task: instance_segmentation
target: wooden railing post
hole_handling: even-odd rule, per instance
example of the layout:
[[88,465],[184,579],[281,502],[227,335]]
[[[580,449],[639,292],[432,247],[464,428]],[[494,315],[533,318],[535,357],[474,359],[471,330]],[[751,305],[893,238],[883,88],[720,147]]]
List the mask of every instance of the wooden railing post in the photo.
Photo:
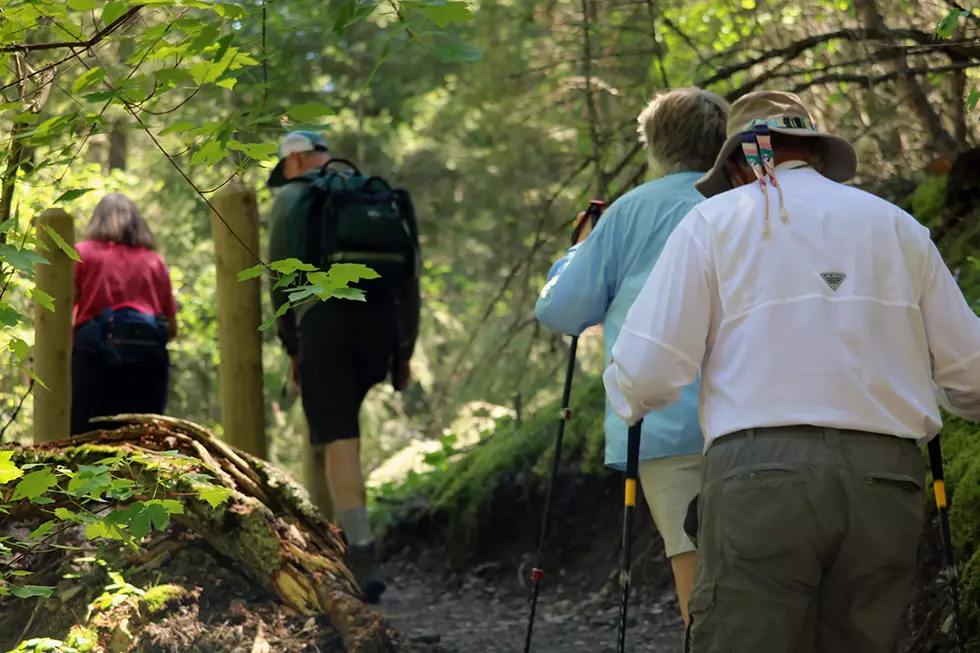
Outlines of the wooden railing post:
[[221,394],[221,421],[225,439],[231,444],[264,460],[267,456],[263,386],[261,326],[261,282],[259,278],[238,281],[238,272],[257,264],[253,254],[259,254],[259,216],[255,192],[236,180],[226,186],[213,198],[212,203],[222,218],[212,212],[212,231],[215,249],[220,360],[219,371]]
[[34,373],[47,387],[35,383],[33,388],[34,404],[34,443],[70,438],[72,329],[74,296],[74,261],[53,242],[44,227],[49,226],[70,245],[75,243],[73,217],[61,209],[52,208],[41,213],[37,219],[37,236],[47,249],[42,254],[50,264],[35,264],[35,283],[37,288],[54,298],[55,311],[50,311],[35,300],[34,305],[35,342],[34,347]]

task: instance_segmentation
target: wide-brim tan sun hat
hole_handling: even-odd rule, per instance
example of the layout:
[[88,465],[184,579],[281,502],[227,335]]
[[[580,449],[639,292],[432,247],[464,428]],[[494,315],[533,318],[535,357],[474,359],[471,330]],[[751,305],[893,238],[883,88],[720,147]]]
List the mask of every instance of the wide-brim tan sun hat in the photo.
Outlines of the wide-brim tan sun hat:
[[857,171],[857,155],[852,145],[844,138],[817,130],[807,109],[799,97],[793,93],[773,91],[756,91],[743,96],[732,104],[727,125],[727,139],[710,170],[694,184],[697,189],[705,198],[729,191],[732,187],[722,167],[736,148],[741,147],[741,134],[752,129],[755,124],[766,124],[771,132],[810,138],[822,139],[828,145],[823,168],[820,172],[829,179],[842,183],[852,180]]

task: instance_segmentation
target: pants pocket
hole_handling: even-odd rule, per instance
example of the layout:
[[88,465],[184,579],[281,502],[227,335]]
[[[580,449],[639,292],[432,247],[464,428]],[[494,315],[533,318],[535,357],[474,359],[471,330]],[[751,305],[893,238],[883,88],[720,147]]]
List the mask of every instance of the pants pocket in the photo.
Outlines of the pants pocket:
[[877,542],[867,542],[869,549],[876,551],[877,566],[882,568],[905,569],[916,564],[918,556],[918,546],[924,522],[924,482],[910,475],[876,472],[864,474],[855,506],[860,512],[856,517],[865,521],[865,527],[860,530]]
[[748,466],[735,469],[728,473],[723,480],[722,522],[725,541],[731,555],[744,560],[776,563],[780,558],[800,552],[805,547],[807,538],[807,516],[809,512],[806,477],[801,470],[793,466],[773,463]]

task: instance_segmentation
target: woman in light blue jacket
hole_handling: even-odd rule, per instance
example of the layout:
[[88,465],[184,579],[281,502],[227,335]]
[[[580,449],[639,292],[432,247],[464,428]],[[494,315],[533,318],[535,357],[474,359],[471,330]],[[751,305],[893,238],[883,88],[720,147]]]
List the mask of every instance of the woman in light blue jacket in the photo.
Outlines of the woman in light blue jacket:
[[[640,140],[645,144],[654,180],[637,187],[613,203],[590,235],[588,225],[584,225],[577,244],[553,265],[535,308],[536,318],[554,332],[577,335],[592,326],[602,323],[606,365],[629,309],[645,283],[671,232],[692,207],[704,200],[693,185],[711,167],[724,141],[729,104],[718,95],[695,88],[670,91],[655,98],[638,117]],[[694,546],[682,529],[688,504],[699,492],[703,439],[698,420],[699,380],[682,390],[679,401],[644,418],[639,473],[641,485],[672,566],[682,617],[688,622],[687,602],[693,583],[695,560]],[[625,470],[627,426],[606,404],[606,466]]]

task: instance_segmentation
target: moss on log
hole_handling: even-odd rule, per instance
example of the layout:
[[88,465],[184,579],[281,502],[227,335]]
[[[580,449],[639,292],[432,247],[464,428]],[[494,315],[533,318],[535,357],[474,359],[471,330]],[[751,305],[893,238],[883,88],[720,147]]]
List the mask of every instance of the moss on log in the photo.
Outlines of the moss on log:
[[[182,500],[184,513],[171,515],[174,521],[203,538],[263,592],[276,596],[282,603],[301,615],[325,615],[339,634],[347,651],[359,653],[407,653],[413,650],[400,640],[379,615],[364,605],[361,593],[344,562],[345,546],[339,530],[324,519],[310,501],[305,488],[277,467],[229,446],[198,425],[182,420],[152,415],[123,415],[112,417],[113,423],[126,422],[120,429],[90,433],[71,440],[55,441],[16,450],[14,458],[18,463],[55,463],[73,467],[97,464],[100,460],[123,453],[175,451],[191,458],[194,471],[210,474],[217,484],[231,492],[229,500],[215,508],[190,496],[195,494],[192,480],[178,480],[171,495],[163,498]],[[137,461],[131,465],[143,480],[152,479],[160,471]],[[18,508],[15,518],[36,507],[26,503]],[[162,606],[173,597],[151,597],[142,601],[159,599]]]

